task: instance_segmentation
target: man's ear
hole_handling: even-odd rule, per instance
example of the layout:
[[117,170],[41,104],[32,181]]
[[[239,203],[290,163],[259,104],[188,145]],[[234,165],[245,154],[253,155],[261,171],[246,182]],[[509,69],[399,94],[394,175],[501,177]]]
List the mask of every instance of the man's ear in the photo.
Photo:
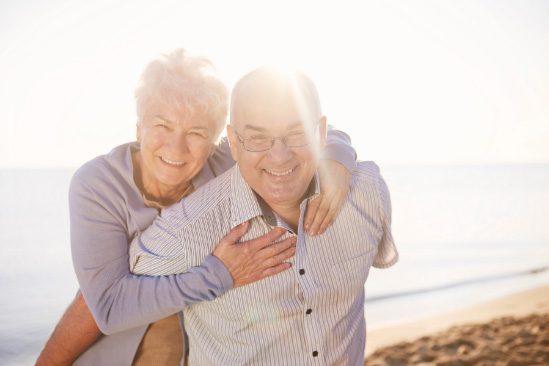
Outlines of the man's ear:
[[326,144],[327,134],[327,118],[324,116],[322,116],[319,121],[319,134],[320,146],[323,150]]
[[230,124],[226,127],[227,131],[227,135],[230,147],[231,153],[232,156],[235,161],[238,162],[239,154],[239,141],[234,130]]

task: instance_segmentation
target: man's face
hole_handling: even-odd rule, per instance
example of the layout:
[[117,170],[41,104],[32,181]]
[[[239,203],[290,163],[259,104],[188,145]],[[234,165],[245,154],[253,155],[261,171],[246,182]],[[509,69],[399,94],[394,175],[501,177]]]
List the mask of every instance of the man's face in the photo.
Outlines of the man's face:
[[[309,116],[305,117],[303,111],[310,106],[299,107],[290,93],[284,93],[275,97],[251,93],[246,93],[234,107],[233,120],[228,130],[232,153],[239,166],[242,176],[254,191],[262,197],[268,205],[274,209],[278,207],[298,207],[306,192],[317,168],[320,150],[325,141],[325,118],[314,119]],[[265,151],[259,152],[247,151],[241,142],[242,139],[269,139],[289,136],[289,139],[276,139],[272,148]],[[297,147],[287,147],[283,141],[289,144],[299,140],[298,134],[305,134],[307,146]]]

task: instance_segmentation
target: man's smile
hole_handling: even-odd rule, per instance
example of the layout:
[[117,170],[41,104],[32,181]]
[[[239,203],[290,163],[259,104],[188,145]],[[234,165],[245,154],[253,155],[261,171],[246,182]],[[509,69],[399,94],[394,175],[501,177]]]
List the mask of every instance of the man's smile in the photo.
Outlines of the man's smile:
[[279,169],[263,169],[263,171],[275,177],[282,177],[289,176],[297,170],[298,166],[294,166],[294,167],[287,169],[283,170]]

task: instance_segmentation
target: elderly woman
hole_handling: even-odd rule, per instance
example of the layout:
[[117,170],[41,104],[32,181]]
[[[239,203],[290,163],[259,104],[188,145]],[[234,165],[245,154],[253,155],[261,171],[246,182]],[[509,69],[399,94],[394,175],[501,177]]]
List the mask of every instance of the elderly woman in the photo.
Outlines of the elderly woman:
[[[185,343],[178,311],[189,304],[213,299],[233,287],[241,286],[285,270],[290,266],[284,261],[295,253],[295,243],[290,239],[273,244],[284,233],[280,228],[252,241],[236,244],[247,229],[246,225],[235,228],[224,238],[202,264],[183,274],[159,277],[133,276],[128,270],[128,244],[134,236],[150,225],[161,209],[182,199],[196,188],[234,165],[226,140],[216,143],[225,123],[228,101],[228,90],[211,72],[209,62],[202,58],[188,57],[182,49],[177,51],[149,64],[136,91],[137,113],[137,141],[116,147],[109,154],[97,157],[80,168],[73,177],[69,196],[73,260],[81,291],[66,312],[40,355],[37,364],[57,364],[106,365],[163,365],[179,364],[185,353]],[[353,167],[355,154],[346,135],[332,130],[329,134],[326,162],[329,186],[322,187],[323,193],[307,211],[306,226],[312,235],[320,233],[331,223],[348,190],[349,172]]]

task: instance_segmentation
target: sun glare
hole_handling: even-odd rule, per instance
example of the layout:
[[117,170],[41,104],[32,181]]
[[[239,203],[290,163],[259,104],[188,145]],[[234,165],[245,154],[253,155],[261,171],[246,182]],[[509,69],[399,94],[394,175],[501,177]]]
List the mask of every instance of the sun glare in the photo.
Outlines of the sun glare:
[[153,58],[179,47],[210,58],[230,87],[244,74],[261,65],[302,70],[315,81],[328,122],[351,134],[360,158],[384,162],[457,162],[474,163],[507,162],[549,162],[549,103],[549,50],[545,45],[549,31],[546,19],[549,11],[543,3],[531,2],[529,7],[513,1],[486,3],[445,1],[429,2],[324,2],[188,1],[180,3],[161,1],[153,5],[143,2],[59,2],[36,3],[30,10],[17,3],[2,6],[0,41],[0,111],[3,116],[2,129],[7,131],[7,142],[0,145],[0,167],[75,166],[135,137],[135,118],[133,92],[142,69]]

